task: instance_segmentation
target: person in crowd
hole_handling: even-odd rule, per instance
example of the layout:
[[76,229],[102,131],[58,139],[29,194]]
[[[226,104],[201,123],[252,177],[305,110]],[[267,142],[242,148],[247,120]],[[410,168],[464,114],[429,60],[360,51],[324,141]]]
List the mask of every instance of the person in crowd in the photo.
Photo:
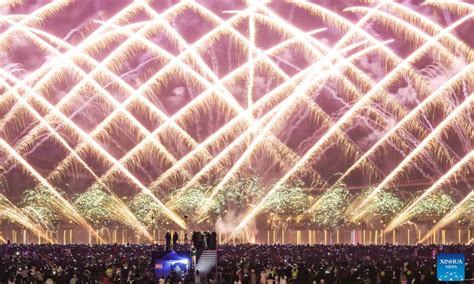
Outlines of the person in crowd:
[[196,246],[192,246],[191,250],[191,254],[192,266],[193,268],[196,267],[197,259],[197,251],[195,247]]
[[262,270],[260,273],[260,284],[267,284],[267,275],[266,270]]
[[210,243],[210,237],[209,232],[206,231],[204,234],[204,243],[203,245],[204,249],[208,249],[208,247]]
[[166,246],[166,250],[170,250],[171,248],[170,249],[171,243],[171,236],[170,232],[166,232],[165,237]]
[[198,242],[198,238],[197,231],[194,231],[192,234],[191,239],[193,246],[197,249],[198,249],[198,245],[197,247]]
[[194,279],[194,283],[197,284],[201,284],[201,276],[199,270],[196,270]]
[[78,282],[78,277],[76,275],[72,275],[74,276],[70,279],[69,284],[77,284]]
[[217,245],[217,234],[215,231],[210,234],[210,242],[211,244],[210,248],[211,250],[215,250]]
[[207,242],[209,242],[209,238],[208,235],[210,234],[206,233],[208,232],[202,233],[198,231],[196,232],[194,232],[192,236],[193,245],[195,246],[198,251],[201,251],[207,248]]
[[177,246],[176,245],[178,241],[179,236],[177,232],[174,232],[173,237],[173,248]]

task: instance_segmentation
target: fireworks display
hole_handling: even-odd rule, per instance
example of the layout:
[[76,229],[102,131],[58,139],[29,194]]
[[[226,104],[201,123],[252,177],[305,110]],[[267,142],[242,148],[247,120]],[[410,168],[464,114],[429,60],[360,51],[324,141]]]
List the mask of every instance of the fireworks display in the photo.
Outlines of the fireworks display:
[[474,3],[450,0],[356,1],[262,1],[83,0],[32,1],[0,0],[0,217],[15,220],[43,237],[59,221],[69,221],[92,233],[112,223],[133,228],[148,239],[154,223],[186,228],[185,214],[193,225],[221,221],[232,215],[232,231],[245,231],[262,214],[276,220],[293,220],[327,228],[380,218],[391,230],[411,220],[436,217],[433,230],[449,225],[472,211],[473,194],[474,90]]

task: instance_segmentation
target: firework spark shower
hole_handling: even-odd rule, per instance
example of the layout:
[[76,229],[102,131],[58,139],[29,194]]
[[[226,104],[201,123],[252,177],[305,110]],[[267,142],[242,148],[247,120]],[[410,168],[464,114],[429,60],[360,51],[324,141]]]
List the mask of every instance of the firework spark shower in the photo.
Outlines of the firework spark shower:
[[[432,226],[438,229],[472,214],[474,87],[474,5],[468,1],[407,0],[397,1],[254,1],[70,0],[46,1],[0,0],[0,202],[0,215],[24,220],[25,226],[43,236],[46,226],[21,205],[24,192],[33,190],[51,196],[49,206],[89,232],[96,229],[82,207],[85,201],[107,198],[112,214],[107,217],[138,230],[145,238],[152,239],[147,222],[159,219],[182,228],[188,226],[182,216],[190,214],[193,225],[227,219],[226,214],[236,215],[229,231],[241,231],[253,226],[256,218],[265,215],[288,215],[282,200],[299,207],[292,220],[321,220],[318,226],[334,217],[320,218],[330,200],[344,201],[340,221],[354,224],[375,218],[374,207],[381,200],[400,200],[383,229],[390,230],[415,218],[426,200],[442,200],[447,195],[453,202]],[[269,210],[269,204],[278,204],[280,210]],[[147,212],[139,211],[144,205],[150,206]]]

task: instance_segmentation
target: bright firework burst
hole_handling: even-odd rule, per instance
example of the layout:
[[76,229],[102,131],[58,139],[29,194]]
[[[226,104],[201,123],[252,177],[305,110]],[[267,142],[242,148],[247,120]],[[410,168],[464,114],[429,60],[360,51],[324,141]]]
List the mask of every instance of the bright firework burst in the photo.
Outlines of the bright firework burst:
[[318,198],[314,205],[315,205],[311,212],[313,213],[311,221],[320,226],[328,228],[330,227],[341,226],[346,223],[345,217],[347,208],[347,204],[350,200],[351,197],[349,192],[344,186],[338,185],[336,188],[321,195]]
[[[190,205],[186,210],[197,210],[196,222],[222,209],[236,183],[257,175],[261,192],[240,200],[248,210],[242,210],[237,229],[242,229],[266,208],[280,190],[295,182],[303,182],[305,187],[325,192],[310,207],[309,214],[323,210],[325,197],[340,196],[342,183],[347,184],[349,190],[373,186],[364,199],[356,199],[348,221],[356,222],[371,214],[378,203],[395,202],[395,198],[379,199],[395,188],[402,190],[425,189],[424,193],[412,200],[392,221],[389,227],[395,227],[408,219],[430,195],[449,185],[458,188],[453,197],[463,207],[472,198],[473,138],[473,88],[474,58],[472,37],[474,6],[460,1],[426,1],[421,6],[405,0],[402,4],[390,1],[300,1],[85,1],[8,1],[1,1],[0,33],[0,164],[3,195],[14,195],[33,184],[50,191],[56,202],[64,205],[64,216],[91,231],[91,225],[72,202],[57,192],[55,188],[77,192],[98,193],[108,198],[117,213],[112,217],[147,234],[145,227],[137,221],[138,211],[127,207],[118,196],[131,195],[132,188],[150,199],[163,216],[184,227],[182,203]],[[196,209],[197,199],[207,200],[205,208]]]

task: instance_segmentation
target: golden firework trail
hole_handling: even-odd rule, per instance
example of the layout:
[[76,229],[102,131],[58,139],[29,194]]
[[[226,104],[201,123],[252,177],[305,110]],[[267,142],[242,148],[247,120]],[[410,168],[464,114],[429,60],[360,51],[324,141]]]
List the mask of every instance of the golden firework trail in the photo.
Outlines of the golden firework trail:
[[[469,14],[442,31],[442,32],[426,41],[426,42],[400,64],[398,65],[388,74],[348,111],[343,116],[336,124],[332,126],[318,142],[313,145],[311,149],[307,151],[305,155],[293,169],[288,172],[280,181],[276,183],[259,203],[248,212],[245,215],[240,224],[236,227],[236,231],[238,231],[245,227],[246,223],[252,219],[262,208],[266,200],[281,186],[291,177],[298,167],[304,166],[313,155],[317,154],[321,147],[328,143],[333,134],[341,127],[348,123],[346,120],[350,121],[355,113],[369,102],[377,91],[385,87],[385,84],[390,84],[398,76],[400,76],[402,70],[406,70],[407,66],[421,57],[433,45],[439,45],[437,41],[459,25],[470,19],[474,16],[473,14]],[[385,184],[388,179],[386,178],[368,197],[372,197],[385,186]],[[366,197],[356,209],[356,213],[363,208],[365,209],[367,204],[371,199]],[[453,84],[459,84],[460,78],[449,80]],[[367,15],[376,13],[376,9],[372,9]],[[357,219],[358,215],[353,214],[352,220]],[[470,67],[465,67],[465,69],[470,71]],[[336,46],[343,41],[342,39]],[[349,36],[349,33],[344,36]],[[393,171],[391,175],[395,174]]]
[[[55,239],[51,238],[47,231],[39,225],[41,224],[34,220],[33,220],[20,209],[13,204],[4,196],[0,194],[0,217],[3,218],[9,219],[23,226],[32,232],[32,233],[48,242],[55,243],[56,241]],[[0,241],[6,243],[5,239],[1,237]]]
[[[281,117],[285,117],[286,111],[291,110],[295,107],[297,101],[301,95],[305,94],[308,89],[331,76],[341,65],[346,64],[343,62],[330,67],[328,71],[324,70],[332,59],[331,57],[324,58],[329,62],[320,63],[320,69],[315,68],[301,84],[294,91],[292,95],[285,99],[280,106],[283,109],[276,109],[277,114],[274,115],[266,124],[242,155],[218,185],[215,186],[210,196],[212,200],[223,187],[233,176],[240,168],[253,154],[253,149],[258,145],[262,143],[268,143],[263,139],[267,139],[267,133],[272,133],[272,131],[281,121]],[[348,58],[349,61],[363,55],[372,50],[372,48],[367,48],[355,54]],[[361,43],[356,43],[347,48],[348,51],[361,45]],[[260,204],[264,204],[265,198],[260,201]],[[326,76],[316,76],[319,72],[320,73]],[[258,123],[253,126],[256,127],[261,127]],[[286,182],[286,178],[283,183],[280,186]],[[271,193],[266,196],[270,197]],[[234,142],[238,141],[237,138]],[[301,161],[300,159],[297,163]]]
[[[402,11],[399,14],[400,18],[406,20],[406,23],[402,22],[397,18],[389,17],[400,23],[407,29],[414,31],[416,34],[420,34],[425,40],[429,40],[426,34],[418,30],[406,25],[408,24],[412,24],[421,28],[426,31],[429,35],[434,36],[438,33],[442,32],[442,27],[430,19],[423,16],[414,11],[407,8],[402,5],[391,1],[383,3],[396,12]],[[336,185],[343,181],[350,173],[359,168],[366,166],[366,163],[371,161],[370,157],[381,147],[390,145],[391,140],[398,139],[396,134],[403,130],[403,122],[406,124],[412,124],[413,120],[407,119],[403,119],[380,139],[367,151],[348,169],[341,176],[333,185]],[[447,35],[451,47],[461,48],[466,57],[472,60],[473,52],[466,44],[450,34]],[[317,201],[308,211],[308,213],[312,212],[318,206]],[[413,111],[405,118],[414,118],[417,113]],[[423,107],[418,107],[414,110],[423,111]],[[359,8],[365,11],[368,9],[363,8]],[[381,17],[381,21],[386,18]],[[332,190],[331,186],[328,190]]]
[[474,163],[474,151],[471,151],[457,163],[447,172],[434,183],[434,184],[424,191],[422,195],[421,195],[406,208],[394,218],[386,228],[385,231],[390,231],[392,230],[404,222],[410,219],[412,212],[420,202],[426,198],[435,191],[439,190],[448,185],[454,180],[454,181],[465,175],[469,174],[469,172],[472,172],[472,168]]
[[[251,115],[249,119],[249,114],[244,113],[239,109],[236,110],[241,112],[240,113],[239,115],[243,113],[246,117],[249,121],[251,119]],[[285,73],[284,73],[277,67],[276,70],[278,72],[283,75],[286,79],[287,77]],[[158,180],[152,184],[152,188],[156,186],[154,184],[161,182],[160,181],[160,180]],[[179,163],[174,166],[171,168],[177,167],[182,165],[182,163]],[[277,48],[280,48],[280,46],[278,45],[273,48],[267,51],[269,51]],[[272,64],[271,60],[265,58],[263,58],[268,60],[266,61],[270,63],[268,64]],[[233,72],[231,73],[235,73],[238,72],[240,68],[239,68]],[[166,177],[166,173],[165,173],[159,178]],[[252,62],[254,61],[252,59],[251,62],[248,62],[248,64]],[[200,176],[199,174],[194,177],[198,177]],[[271,96],[266,96],[265,99],[268,99],[266,98]],[[242,40],[246,41],[248,40],[244,39]],[[191,181],[191,185],[193,184]],[[281,43],[284,44],[285,42]],[[203,145],[204,143],[200,144]],[[238,37],[241,38],[241,36]],[[261,53],[258,54],[261,55]],[[229,122],[228,126],[230,124]],[[188,186],[190,185],[189,183]],[[182,160],[184,160],[183,158]]]
[[435,224],[427,234],[422,238],[421,238],[420,242],[424,242],[437,231],[438,231],[453,222],[465,216],[468,212],[473,210],[474,200],[474,191],[472,191],[462,200],[449,212],[439,221]]
[[19,155],[2,139],[0,139],[0,146],[3,152],[11,156],[21,164],[27,173],[31,175],[46,188],[50,191],[55,199],[51,201],[55,208],[67,218],[73,221],[87,231],[92,232],[98,236],[96,231],[93,228],[77,211],[72,204],[68,202],[65,198],[58,193],[52,185],[48,182],[26,161]]
[[[256,206],[251,209],[245,216],[241,222],[234,230],[239,231],[245,227],[247,223],[253,218],[262,210],[267,199],[271,197],[272,194],[282,186],[302,167],[307,166],[308,161],[310,154],[311,149],[273,186],[259,202]],[[319,82],[321,76],[315,76],[323,71],[321,70],[316,70],[313,74],[307,78],[305,82],[299,86],[299,88],[294,91],[293,96],[296,96],[300,94],[300,92],[306,92],[308,88],[310,88],[312,84]],[[340,64],[337,64],[332,66],[326,73],[324,72],[321,74],[329,76],[337,70],[340,66]],[[361,55],[365,54],[362,52],[350,56],[356,58]],[[335,126],[331,126],[334,127],[329,129],[332,130]],[[293,102],[286,102],[290,104]],[[367,50],[361,50],[365,52]]]
[[[412,168],[413,160],[419,159],[419,155],[428,147],[432,147],[444,133],[447,127],[451,127],[453,122],[465,111],[471,111],[474,98],[471,94],[466,100],[441,123],[413,150],[404,159],[371,193],[359,204],[352,216],[353,220],[358,220],[364,215],[359,210],[364,210],[366,204],[370,202],[373,197],[381,190],[388,187],[396,178],[402,174],[405,168]],[[471,77],[474,70],[474,63],[469,64],[471,65],[466,66],[455,76],[448,81],[427,99],[417,106],[411,114],[416,114],[417,109],[422,109],[429,106],[429,103],[442,99],[443,96],[447,96],[449,92],[452,92],[455,86],[461,79]],[[402,124],[411,122],[415,115],[408,115],[399,123]],[[472,133],[472,125],[468,124],[465,129],[466,133]],[[399,128],[393,128],[398,130]]]
[[[432,169],[441,176],[387,226],[392,229],[409,219],[411,210],[430,193],[452,182],[470,177],[472,153],[472,120],[467,119],[472,109],[473,67],[474,54],[470,44],[458,35],[459,28],[474,18],[474,5],[461,1],[425,1],[422,9],[443,10],[456,16],[443,24],[425,11],[388,0],[377,1],[372,5],[336,9],[313,1],[245,1],[225,4],[226,8],[211,7],[198,1],[179,1],[173,4],[155,0],[137,0],[122,6],[113,14],[99,10],[65,34],[56,32],[52,24],[65,11],[74,9],[78,1],[64,0],[43,3],[30,12],[28,1],[8,0],[0,3],[0,31],[0,143],[4,156],[0,156],[0,176],[8,180],[10,170],[19,165],[41,185],[55,192],[54,185],[62,183],[75,172],[83,170],[93,179],[85,187],[101,186],[112,196],[117,219],[152,239],[146,229],[116,193],[114,184],[122,182],[147,194],[176,225],[185,227],[184,220],[174,212],[180,196],[174,193],[174,188],[187,189],[200,183],[216,184],[208,193],[197,219],[207,219],[209,206],[219,193],[235,180],[254,170],[270,185],[239,219],[236,230],[244,229],[264,208],[265,201],[281,186],[299,177],[309,184],[323,185],[327,191],[342,182],[350,184],[354,175],[360,173],[376,182],[375,188],[360,204],[351,204],[353,221],[366,217],[366,209],[378,191],[396,187],[403,177],[414,174],[414,168],[421,168],[422,174]],[[60,146],[65,156],[52,161],[52,170],[39,171],[34,160],[42,145],[51,141]],[[15,61],[16,56],[29,48],[43,55],[36,68]],[[89,226],[71,204],[56,192],[54,196],[66,204],[65,215],[89,231]],[[388,172],[379,158],[391,150],[403,157]],[[455,152],[445,140],[454,131],[463,144],[463,151]],[[340,166],[322,165],[325,156],[335,151],[342,157]],[[354,134],[361,127],[376,138],[368,142]],[[308,136],[293,135],[306,119],[308,114]],[[444,226],[459,214],[450,212],[437,226]],[[307,28],[299,24],[304,18],[318,24]],[[433,116],[440,108],[442,121],[434,122]],[[410,95],[401,98],[401,90],[406,84]],[[437,168],[439,162],[449,167],[445,173]],[[317,198],[307,213],[312,212],[319,204]],[[327,97],[338,107],[328,106]],[[92,109],[103,113],[96,118]],[[91,125],[85,130],[83,121]]]
[[[211,197],[215,196],[215,195],[229,179],[233,177],[235,173],[235,168],[237,167],[238,168],[237,164],[240,165],[242,164],[238,162],[229,172],[223,179],[221,183],[220,182],[211,195]],[[339,54],[335,53],[331,53],[331,50],[325,46],[320,44],[321,43],[317,42],[315,43],[319,45],[331,54],[331,56],[335,55],[338,56],[338,59],[342,58],[345,62],[347,64],[352,64],[351,62],[347,60],[348,59],[344,57]],[[356,71],[357,75],[364,77],[364,81],[368,79],[364,76],[362,72]],[[248,148],[245,153],[244,155],[248,153],[254,149],[252,148]],[[271,11],[269,11],[263,7],[262,7],[265,11],[272,15]],[[197,173],[199,174],[195,176],[194,180],[198,179],[200,173]],[[278,22],[277,22],[273,24],[278,26],[282,25]],[[298,32],[291,30],[291,33],[296,33],[298,36]],[[288,80],[287,76],[283,75],[284,78]],[[310,49],[311,47],[312,49],[312,45],[308,45]],[[224,154],[224,151],[219,154],[221,155]],[[277,73],[279,70],[279,68],[277,68]],[[378,42],[378,45],[380,45],[380,42]],[[218,160],[219,159],[215,159],[214,161]],[[243,160],[241,158],[239,161]],[[374,169],[378,170],[377,168]],[[192,181],[191,184],[193,184]],[[306,45],[305,48],[307,47]],[[326,119],[328,118],[323,118]],[[227,147],[226,150],[228,149]]]
[[429,0],[422,4],[428,6],[433,6],[442,9],[446,9],[456,14],[461,15],[466,15],[474,12],[474,7],[472,4],[465,2],[454,0]]
[[[179,216],[178,216],[171,211],[163,204],[139,181],[122,165],[105,150],[100,145],[81,129],[78,127],[66,117],[63,113],[59,111],[46,100],[40,96],[36,96],[35,99],[39,99],[41,103],[63,119],[64,122],[73,129],[77,131],[77,133],[89,143],[94,146],[94,150],[96,150],[109,162],[113,164],[118,165],[118,169],[124,172],[125,176],[131,180],[135,185],[153,198],[163,209],[165,213],[169,216],[171,220],[175,221],[179,226],[184,227],[184,223]],[[144,235],[149,236],[149,233]]]
[[[48,124],[37,111],[28,104],[23,97],[21,97],[14,89],[13,91],[15,96],[17,100],[21,102],[35,118],[43,124],[60,142],[81,164],[88,171],[98,180],[99,179],[86,163],[77,155],[76,151],[70,147],[66,141],[55,130],[55,129]],[[144,226],[140,223],[125,205],[105,184],[101,183],[102,186],[110,191],[115,204],[116,211],[120,216],[119,220],[123,220],[125,223],[130,225],[135,228],[145,236],[150,239],[152,238]],[[0,70],[1,74],[7,78],[17,83],[21,83],[15,78],[2,70]],[[8,85],[5,81],[4,83]]]
[[[323,9],[325,13],[326,11],[326,13],[328,12]],[[216,188],[221,188],[219,186]],[[336,16],[337,18],[339,17],[337,16]],[[381,92],[383,91],[382,89]],[[365,77],[364,79],[366,79]],[[318,6],[318,8],[319,8],[319,7]],[[271,12],[270,11],[270,13],[271,13]],[[459,41],[458,40],[458,42],[459,42]],[[344,57],[343,56],[343,58],[344,58]],[[358,75],[359,75],[359,74],[358,73]],[[227,177],[227,176],[226,175],[226,177]],[[225,178],[224,179],[225,181]],[[219,185],[220,185],[220,184],[219,183]]]

